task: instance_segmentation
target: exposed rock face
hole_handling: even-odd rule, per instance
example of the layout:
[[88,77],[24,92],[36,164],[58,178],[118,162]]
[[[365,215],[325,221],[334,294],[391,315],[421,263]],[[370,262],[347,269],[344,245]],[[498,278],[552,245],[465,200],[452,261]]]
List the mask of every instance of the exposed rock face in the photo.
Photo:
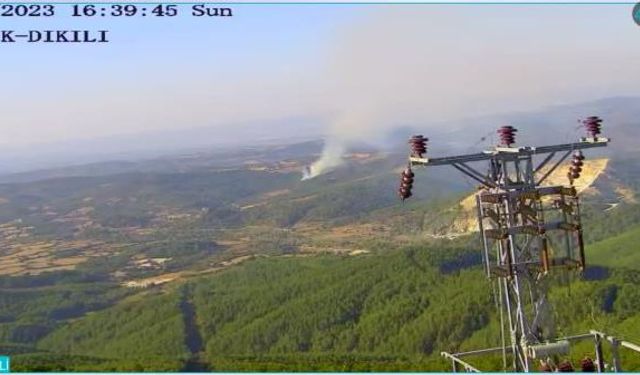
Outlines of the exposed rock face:
[[[602,193],[601,189],[616,191],[620,197],[624,197],[624,199],[635,199],[631,190],[616,182],[614,177],[607,173],[610,159],[602,158],[601,159],[585,160],[581,177],[573,182],[579,194],[584,195],[598,195]],[[475,194],[471,194],[452,207],[447,212],[453,214],[453,220],[447,230],[446,236],[452,237],[478,231],[478,227]],[[570,165],[566,163],[555,170],[545,181],[544,186],[568,185],[567,173]],[[602,179],[606,179],[602,187],[595,183]],[[433,234],[444,235],[444,233],[435,233]]]

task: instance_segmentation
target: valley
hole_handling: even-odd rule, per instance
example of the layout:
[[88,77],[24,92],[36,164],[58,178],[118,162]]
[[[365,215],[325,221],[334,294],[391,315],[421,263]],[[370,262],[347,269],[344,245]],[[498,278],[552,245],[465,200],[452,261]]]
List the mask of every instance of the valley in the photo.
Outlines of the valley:
[[[109,163],[108,173],[89,165],[0,177],[0,352],[11,354],[14,371],[443,371],[450,365],[438,355],[441,350],[466,350],[499,344],[495,332],[499,320],[490,284],[482,272],[473,201],[470,197],[477,186],[447,170],[417,170],[415,196],[402,204],[394,194],[407,152],[396,150],[357,149],[346,156],[344,165],[329,173],[301,182],[301,168],[319,156],[318,142],[241,149],[221,155],[198,153],[132,163]],[[581,197],[588,259],[587,273],[553,280],[554,317],[563,335],[579,333],[595,328],[640,343],[640,297],[636,288],[640,275],[637,247],[640,235],[640,168],[633,150],[586,159],[583,176],[576,184]],[[568,166],[563,166],[550,176],[548,184],[564,184]],[[640,360],[626,353],[627,370],[640,370]],[[580,345],[569,354],[576,360],[592,349]],[[499,369],[499,357],[479,364],[484,369]]]

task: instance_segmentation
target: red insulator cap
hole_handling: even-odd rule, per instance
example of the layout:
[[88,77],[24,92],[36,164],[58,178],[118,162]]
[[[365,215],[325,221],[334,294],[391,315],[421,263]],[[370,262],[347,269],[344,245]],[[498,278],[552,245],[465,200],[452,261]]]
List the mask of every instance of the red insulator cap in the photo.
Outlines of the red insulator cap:
[[403,201],[411,197],[412,195],[412,186],[414,178],[414,174],[409,167],[402,172],[401,177],[401,181],[400,186],[398,190],[398,194]]
[[580,176],[582,171],[582,167],[584,164],[583,159],[584,161],[585,157],[581,151],[577,150],[572,156],[571,166],[570,166],[568,174],[571,183],[573,184],[573,180],[578,179]]
[[403,177],[406,177],[413,178],[415,175],[409,167],[402,172]]
[[601,132],[602,122],[603,120],[596,116],[591,116],[582,121],[584,122],[583,123],[587,132],[592,138],[597,139],[597,136],[602,133]]
[[406,189],[401,188],[398,190],[398,194],[400,198],[404,201],[404,200],[409,198],[412,196],[412,192],[410,190],[406,190]]
[[497,130],[497,132],[500,138],[501,145],[509,147],[511,145],[515,143],[515,134],[518,130],[511,126],[502,126],[501,128]]
[[596,368],[595,364],[591,358],[587,357],[586,357],[581,360],[581,368],[582,372],[596,372]]
[[423,154],[426,154],[427,150],[427,146],[428,138],[426,138],[421,135],[415,135],[410,138],[409,143],[411,148],[412,156],[421,158]]

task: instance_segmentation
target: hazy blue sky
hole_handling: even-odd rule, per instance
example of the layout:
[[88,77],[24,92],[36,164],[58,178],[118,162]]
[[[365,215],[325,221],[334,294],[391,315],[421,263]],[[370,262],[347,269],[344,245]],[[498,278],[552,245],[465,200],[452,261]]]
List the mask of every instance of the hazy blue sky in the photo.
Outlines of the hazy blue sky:
[[106,45],[0,45],[0,103],[2,143],[5,147],[159,130],[212,126],[241,133],[243,129],[238,124],[304,116],[319,116],[329,119],[328,132],[345,139],[364,129],[375,131],[404,122],[416,123],[580,101],[616,95],[640,95],[640,28],[631,21],[631,5],[282,5],[235,5],[233,19],[209,19],[184,16],[175,18],[93,19],[3,19],[3,29],[39,29],[72,28],[109,29],[112,42]]

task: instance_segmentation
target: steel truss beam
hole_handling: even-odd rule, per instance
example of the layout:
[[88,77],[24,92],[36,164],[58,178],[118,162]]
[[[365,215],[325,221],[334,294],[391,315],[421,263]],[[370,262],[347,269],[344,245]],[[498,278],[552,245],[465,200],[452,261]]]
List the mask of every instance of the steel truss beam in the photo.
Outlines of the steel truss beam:
[[[532,371],[533,348],[547,348],[544,343],[556,337],[546,293],[546,277],[552,268],[585,269],[578,200],[575,188],[562,186],[540,186],[574,151],[607,146],[609,138],[583,138],[580,142],[536,147],[498,147],[479,153],[436,158],[409,157],[410,166],[433,166],[450,165],[481,184],[485,188],[476,194],[476,198],[479,227],[483,242],[485,270],[488,277],[497,279],[500,292],[498,298],[501,307],[502,337],[511,341],[509,346],[457,354],[441,353],[451,360],[455,370],[479,371],[474,367],[459,358],[464,356],[483,353],[502,352],[505,365],[508,351],[512,361],[512,371]],[[482,161],[489,162],[486,175],[468,164]],[[542,160],[534,166],[534,156],[543,156]]]
[[[555,343],[582,341],[590,339],[594,339],[597,372],[605,372],[606,365],[603,353],[602,343],[607,341],[610,345],[611,363],[611,369],[615,372],[623,372],[622,368],[618,348],[625,348],[636,352],[640,354],[640,345],[629,342],[596,330],[591,330],[590,333],[574,335],[560,338],[554,343],[548,343],[549,351],[561,351],[563,348]],[[454,372],[461,368],[468,372],[480,372],[480,370],[461,358],[499,353],[503,351],[505,347],[494,347],[490,348],[456,353],[441,352],[441,356],[451,361],[453,366]],[[542,347],[546,346],[543,343]]]
[[[456,163],[465,163],[470,162],[485,161],[493,159],[499,159],[507,160],[511,159],[516,155],[536,155],[552,153],[563,151],[570,151],[600,147],[606,147],[610,140],[607,138],[598,138],[598,140],[585,141],[574,143],[554,145],[552,146],[509,148],[498,148],[479,153],[445,157],[437,158],[426,158],[410,157],[409,159],[412,165],[421,166],[427,166],[450,165]],[[508,150],[516,150],[514,151],[506,151]]]

